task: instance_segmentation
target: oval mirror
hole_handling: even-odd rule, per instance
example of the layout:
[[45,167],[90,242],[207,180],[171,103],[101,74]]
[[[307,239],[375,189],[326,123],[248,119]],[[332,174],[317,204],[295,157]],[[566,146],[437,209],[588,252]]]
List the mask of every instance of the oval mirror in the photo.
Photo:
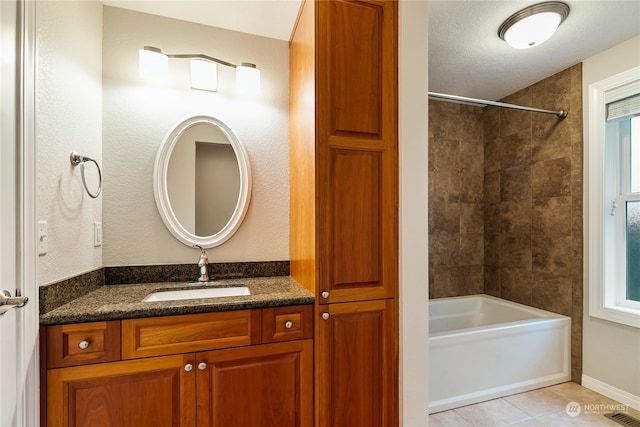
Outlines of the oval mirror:
[[163,221],[171,233],[184,244],[191,246],[197,245],[208,248],[220,245],[230,238],[238,229],[247,211],[251,193],[251,176],[249,160],[243,145],[233,131],[224,122],[209,116],[195,116],[182,121],[170,131],[158,149],[154,169],[154,194],[157,207]]

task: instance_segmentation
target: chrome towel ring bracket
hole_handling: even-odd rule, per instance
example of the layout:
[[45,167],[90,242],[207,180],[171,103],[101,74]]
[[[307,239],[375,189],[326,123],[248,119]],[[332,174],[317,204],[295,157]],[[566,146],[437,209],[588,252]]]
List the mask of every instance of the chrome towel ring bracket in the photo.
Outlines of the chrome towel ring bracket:
[[[99,165],[96,160],[86,156],[83,156],[74,151],[70,155],[70,160],[73,167],[80,165],[81,171],[82,180],[84,187],[86,191],[90,197],[95,199],[100,195],[102,188],[102,179],[101,170]],[[91,192],[87,186],[85,175],[84,162],[88,161],[93,162],[97,168],[99,181],[99,185],[97,190],[95,194],[91,193]]]

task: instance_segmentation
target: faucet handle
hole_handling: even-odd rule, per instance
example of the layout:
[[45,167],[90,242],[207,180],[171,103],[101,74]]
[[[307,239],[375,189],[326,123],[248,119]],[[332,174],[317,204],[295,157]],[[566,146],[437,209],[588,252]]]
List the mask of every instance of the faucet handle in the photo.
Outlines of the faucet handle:
[[198,245],[194,245],[194,247],[201,249],[201,253],[197,264],[200,269],[200,273],[199,282],[209,282],[208,267],[207,269],[208,261],[208,256],[205,250],[202,246]]
[[194,247],[200,249],[201,251],[200,257],[198,262],[198,266],[206,265],[208,262],[208,256],[205,250],[202,246],[198,245],[194,245]]

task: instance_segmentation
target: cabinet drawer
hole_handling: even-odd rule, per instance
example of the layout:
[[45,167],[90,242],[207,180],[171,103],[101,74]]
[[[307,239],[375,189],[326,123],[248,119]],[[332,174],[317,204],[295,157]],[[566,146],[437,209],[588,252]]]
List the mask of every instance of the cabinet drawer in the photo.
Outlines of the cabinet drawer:
[[265,343],[313,338],[313,305],[309,305],[289,306],[263,309],[262,323],[263,321],[262,342]]
[[242,310],[236,311],[148,318],[122,320],[122,358],[126,359],[182,353],[250,345],[260,343],[261,335],[261,325],[260,310]]
[[47,327],[47,368],[56,368],[120,360],[120,321],[107,321],[87,323],[59,325]]

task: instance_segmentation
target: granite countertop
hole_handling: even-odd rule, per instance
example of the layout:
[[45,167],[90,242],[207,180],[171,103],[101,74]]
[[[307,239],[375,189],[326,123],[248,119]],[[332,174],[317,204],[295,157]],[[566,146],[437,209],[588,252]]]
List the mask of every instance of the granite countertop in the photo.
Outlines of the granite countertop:
[[115,285],[106,285],[40,316],[40,325],[50,325],[161,316],[187,314],[305,304],[314,303],[314,295],[289,276],[228,279],[215,281],[215,287],[248,286],[252,295],[244,296],[150,302],[141,302],[150,293],[165,290],[173,290],[195,288],[184,282],[173,282]]

